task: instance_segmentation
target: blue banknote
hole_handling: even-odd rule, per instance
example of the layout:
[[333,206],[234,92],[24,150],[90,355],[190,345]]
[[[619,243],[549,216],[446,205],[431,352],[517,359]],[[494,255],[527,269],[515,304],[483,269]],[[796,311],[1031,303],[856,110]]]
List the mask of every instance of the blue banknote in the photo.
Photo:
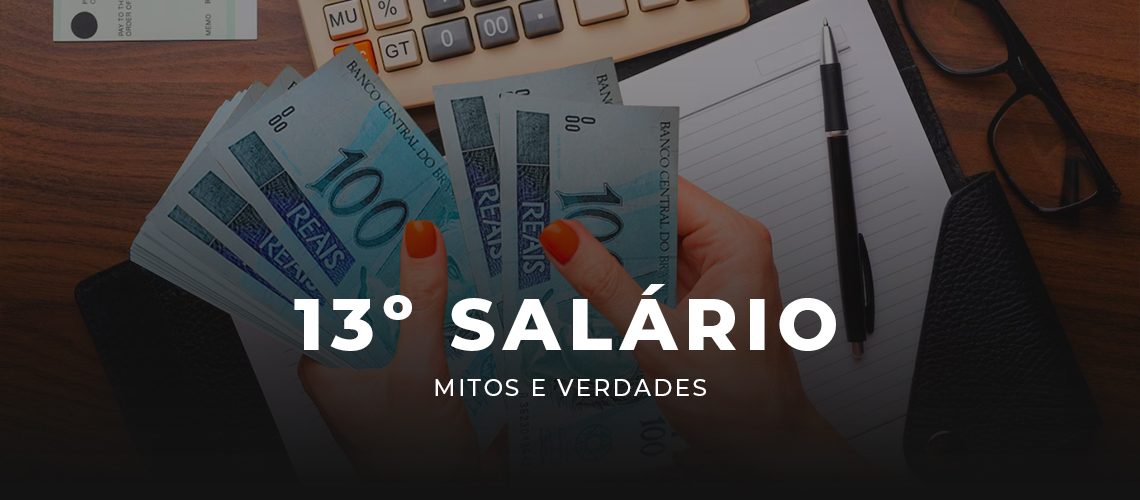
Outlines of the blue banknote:
[[[379,305],[385,298],[399,292],[399,256],[404,226],[411,220],[430,220],[440,228],[448,253],[448,308],[460,299],[479,296],[463,234],[446,162],[356,50],[344,51],[288,93],[253,112],[218,135],[207,149],[234,188],[260,217],[274,238],[272,251],[289,253],[324,297],[375,299],[372,311],[366,318],[373,328],[373,346],[384,349],[367,360],[374,366],[384,366],[394,352],[399,324],[382,316]],[[448,349],[449,367],[456,377],[474,366],[493,362],[488,351],[472,353]],[[497,404],[467,401],[475,421],[502,421],[501,401]],[[265,242],[267,237],[256,224],[230,224],[239,238]],[[461,334],[450,322],[445,327],[447,335]]]
[[434,87],[435,106],[449,167],[449,172],[454,183],[457,203],[469,250],[475,254],[472,259],[476,279],[485,296],[497,302],[501,300],[503,216],[499,160],[495,151],[499,135],[499,98],[503,95],[526,95],[605,104],[622,104],[613,59],[603,59],[564,68],[492,80],[445,85]]
[[[511,95],[502,99],[502,140],[498,151],[503,159],[503,202],[512,207],[504,224],[504,295],[509,318],[524,299],[541,299],[564,346],[570,343],[569,301],[579,296],[548,262],[538,238],[542,230],[556,219],[573,219],[584,223],[641,285],[664,284],[655,297],[671,305],[676,295],[676,241],[677,107],[607,106]],[[629,375],[635,369],[629,353],[550,351],[538,348],[522,354],[527,373],[559,377],[590,377]],[[594,336],[620,337],[614,327],[604,320],[592,321]]]
[[[505,315],[512,319],[524,299],[540,299],[561,346],[572,346],[572,301],[579,295],[548,261],[539,239],[541,231],[554,220],[571,219],[582,222],[642,287],[661,284],[654,298],[672,306],[676,299],[677,232],[676,203],[678,108],[613,106],[519,96],[504,96],[501,100],[499,156],[501,160],[503,202],[508,216],[504,218],[503,286]],[[540,473],[551,465],[612,473],[616,470],[650,469],[672,463],[673,451],[681,446],[650,397],[589,398],[551,395],[525,399],[509,407],[512,463],[522,474]],[[589,308],[589,336],[613,339],[613,351],[546,350],[538,342],[524,342],[516,353],[504,357],[502,371],[528,379],[621,378],[634,381],[643,378],[631,352],[617,350],[625,325],[614,325]],[[659,423],[651,432],[641,428],[647,422]]]
[[[202,157],[202,152],[217,133],[267,100],[282,94],[302,78],[294,69],[286,68],[268,88],[257,83],[221,106],[203,132],[161,200],[149,216],[132,245],[132,260],[233,315],[244,319],[300,349],[302,340],[297,327],[291,297],[317,298],[327,305],[325,298],[305,279],[290,280],[289,275],[259,256],[257,246],[248,241],[231,241],[232,247],[226,245],[215,233],[224,237],[229,233],[227,224],[240,212],[247,222],[260,219],[211,169],[212,163]],[[354,360],[340,358],[326,351],[311,354],[322,363],[341,366],[354,364]],[[330,315],[323,323],[319,334],[325,343],[331,338],[330,326],[335,326],[335,318]],[[226,206],[242,209],[226,215]]]

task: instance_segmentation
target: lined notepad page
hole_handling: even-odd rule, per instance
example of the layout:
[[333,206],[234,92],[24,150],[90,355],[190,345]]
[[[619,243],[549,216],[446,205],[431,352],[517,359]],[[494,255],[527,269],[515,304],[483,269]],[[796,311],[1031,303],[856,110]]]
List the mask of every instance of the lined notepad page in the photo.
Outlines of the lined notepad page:
[[[803,383],[817,409],[860,451],[886,467],[902,469],[902,427],[941,215],[950,194],[914,108],[867,2],[846,0],[813,0],[621,83],[626,104],[681,106],[680,174],[745,214],[762,221],[771,231],[784,302],[807,296],[824,300],[834,309],[839,323],[835,339],[821,351],[797,354]],[[870,251],[876,295],[876,328],[861,362],[854,361],[844,331],[835,252],[833,215],[819,73],[820,31],[825,17],[834,30],[844,74],[858,220]],[[818,321],[813,317],[799,320],[797,326],[806,336],[818,331]]]

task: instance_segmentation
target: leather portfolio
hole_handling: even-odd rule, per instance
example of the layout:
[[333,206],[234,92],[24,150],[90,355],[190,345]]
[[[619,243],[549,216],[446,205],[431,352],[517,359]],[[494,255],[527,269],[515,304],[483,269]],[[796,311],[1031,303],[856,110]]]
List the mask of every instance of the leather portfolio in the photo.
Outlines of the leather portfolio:
[[953,480],[1004,480],[1028,476],[1071,477],[1099,422],[1095,406],[1050,299],[995,174],[982,174],[952,196],[944,212],[919,344],[905,430],[905,451],[911,469],[927,478]]

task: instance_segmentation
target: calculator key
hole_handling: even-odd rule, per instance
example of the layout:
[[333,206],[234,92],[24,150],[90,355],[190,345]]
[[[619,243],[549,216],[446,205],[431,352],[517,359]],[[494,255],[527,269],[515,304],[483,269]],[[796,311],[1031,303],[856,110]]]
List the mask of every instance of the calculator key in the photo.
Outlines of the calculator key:
[[460,11],[464,9],[464,0],[423,0],[427,17],[436,17]]
[[576,7],[579,24],[583,26],[599,23],[617,18],[628,16],[628,9],[626,4],[626,0],[575,0],[574,2]]
[[371,66],[374,72],[378,72],[378,68],[372,44],[370,40],[363,40],[352,44],[347,44],[335,47],[333,50],[334,57],[348,47],[353,46],[361,53],[363,57]]
[[534,0],[519,5],[520,15],[524,33],[527,38],[536,38],[560,32],[564,29],[557,1],[553,0]]
[[470,0],[471,5],[474,7],[478,7],[488,5],[499,2],[503,1],[505,0]]
[[478,31],[482,48],[488,49],[517,42],[519,37],[512,9],[508,7],[479,14],[475,17],[476,30]]
[[391,72],[421,64],[422,61],[414,29],[378,38],[378,43],[381,53],[381,59],[385,71]]
[[678,4],[678,0],[639,0],[639,6],[642,11],[649,11]]
[[474,43],[467,18],[461,17],[453,20],[423,27],[423,36],[428,59],[434,62],[474,52]]
[[408,0],[369,0],[369,7],[371,11],[373,23],[376,29],[380,30],[410,22],[412,18],[408,4]]
[[324,6],[325,19],[331,40],[337,40],[365,33],[368,29],[361,7],[360,0],[347,0]]

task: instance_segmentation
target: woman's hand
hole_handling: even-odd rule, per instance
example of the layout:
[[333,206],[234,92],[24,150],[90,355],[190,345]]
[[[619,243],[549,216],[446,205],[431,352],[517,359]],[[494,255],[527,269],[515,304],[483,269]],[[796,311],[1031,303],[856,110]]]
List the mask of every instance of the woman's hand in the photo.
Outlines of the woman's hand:
[[[763,225],[733,210],[682,178],[678,195],[678,271],[679,299],[677,308],[660,307],[680,350],[664,352],[658,343],[638,343],[634,353],[648,379],[705,378],[707,393],[704,397],[658,397],[658,404],[669,421],[691,446],[694,455],[717,466],[758,466],[787,478],[788,473],[814,473],[831,461],[838,473],[849,472],[856,456],[810,404],[802,387],[793,353],[777,332],[782,305],[769,232]],[[630,324],[644,291],[583,225],[574,221],[557,221],[546,228],[539,239],[561,274],[622,333]],[[728,336],[736,351],[720,351],[708,339],[704,351],[688,351],[688,300],[692,298],[720,299],[731,305],[736,314],[735,326]],[[749,299],[765,299],[766,350],[749,350]]]
[[466,410],[459,396],[434,396],[434,379],[449,379],[444,349],[444,320],[447,292],[446,248],[438,230],[431,222],[417,221],[408,224],[405,232],[400,263],[400,291],[414,303],[411,316],[402,322],[394,359],[385,368],[361,370],[325,367],[305,357],[300,364],[299,374],[305,389],[318,407],[337,440],[364,478],[410,478],[423,477],[468,478],[478,473],[479,461],[477,439]]

